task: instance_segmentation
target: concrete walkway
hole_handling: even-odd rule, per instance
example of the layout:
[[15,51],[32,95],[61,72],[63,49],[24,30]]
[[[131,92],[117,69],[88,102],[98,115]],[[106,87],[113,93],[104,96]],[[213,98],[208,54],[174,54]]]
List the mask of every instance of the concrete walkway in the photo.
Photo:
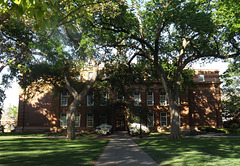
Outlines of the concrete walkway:
[[126,134],[122,133],[115,133],[110,137],[110,141],[103,153],[97,161],[95,166],[158,166],[158,164],[151,158],[141,149],[132,141],[131,137]]

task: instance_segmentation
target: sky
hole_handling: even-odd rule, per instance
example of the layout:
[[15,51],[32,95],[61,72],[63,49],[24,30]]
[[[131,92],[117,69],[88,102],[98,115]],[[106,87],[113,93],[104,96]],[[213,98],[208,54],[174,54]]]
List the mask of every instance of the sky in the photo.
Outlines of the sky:
[[[12,84],[12,88],[6,90],[7,97],[4,103],[4,109],[6,109],[13,106],[13,105],[18,106],[19,94],[19,87],[16,81]],[[192,66],[193,69],[204,69],[215,70],[219,70],[221,75],[227,68],[228,67],[228,63],[219,61],[217,62],[208,63],[204,65],[202,65],[198,63],[194,63]]]

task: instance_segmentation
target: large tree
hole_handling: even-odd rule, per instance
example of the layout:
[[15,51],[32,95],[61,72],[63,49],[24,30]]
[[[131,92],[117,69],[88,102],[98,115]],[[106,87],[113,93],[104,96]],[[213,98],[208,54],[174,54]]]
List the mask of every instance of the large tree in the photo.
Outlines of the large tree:
[[[53,15],[50,19],[57,19],[56,27],[52,27],[47,24],[45,29],[40,28],[39,31],[44,36],[39,36],[39,41],[35,42],[34,47],[36,51],[34,54],[38,55],[37,61],[31,65],[29,67],[31,71],[23,75],[22,81],[22,86],[30,85],[33,81],[37,82],[40,80],[44,79],[55,86],[61,86],[67,89],[69,93],[73,98],[73,102],[71,103],[67,112],[67,139],[75,139],[75,117],[76,109],[79,104],[86,96],[88,92],[93,86],[97,78],[99,66],[105,56],[109,53],[109,49],[104,46],[107,41],[104,39],[111,39],[110,35],[102,33],[98,28],[92,28],[89,24],[89,20],[93,20],[96,19],[94,13],[100,13],[108,15],[111,17],[118,15],[114,10],[118,10],[118,1],[115,2],[111,1],[104,1],[100,0],[98,1],[74,1],[69,4],[69,2],[58,3],[48,8],[48,11],[53,11]],[[81,72],[87,68],[92,72],[92,78],[89,80],[78,79],[81,77]],[[29,77],[28,81],[31,81],[26,83],[26,77]]]
[[227,119],[234,117],[239,114],[240,108],[240,65],[239,56],[238,58],[232,59],[232,60],[229,65],[227,70],[221,75],[221,77],[223,80],[222,92],[223,92],[222,102],[223,116]]
[[179,126],[179,111],[177,106],[180,90],[181,74],[187,65],[200,59],[220,58],[224,59],[240,55],[239,54],[239,46],[237,38],[233,38],[239,34],[226,35],[230,28],[219,23],[216,17],[216,13],[213,12],[218,9],[211,5],[215,3],[204,1],[190,0],[173,1],[169,0],[155,1],[150,0],[143,4],[141,2],[133,1],[131,5],[127,4],[120,6],[121,14],[114,18],[110,18],[103,15],[98,15],[97,21],[92,22],[92,26],[115,34],[115,42],[108,43],[108,46],[111,46],[131,49],[132,54],[131,55],[130,61],[134,59],[136,56],[140,56],[149,60],[153,65],[159,79],[162,83],[167,95],[171,117],[171,130],[170,139],[176,139],[180,137]]

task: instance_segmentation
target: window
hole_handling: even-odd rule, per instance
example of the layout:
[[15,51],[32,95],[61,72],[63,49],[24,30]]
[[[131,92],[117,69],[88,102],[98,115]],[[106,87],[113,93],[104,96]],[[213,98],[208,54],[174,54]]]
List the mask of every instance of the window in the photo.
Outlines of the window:
[[76,113],[75,118],[75,127],[80,127],[80,114],[78,113]]
[[68,94],[66,91],[65,93],[61,93],[61,106],[67,106],[68,104]]
[[167,127],[167,113],[160,113],[160,126],[163,127]]
[[93,115],[94,114],[90,113],[88,114],[87,115],[87,127],[93,127],[93,121],[94,117],[93,119]]
[[154,125],[154,113],[148,113],[147,122],[147,126],[149,127],[153,127]]
[[107,95],[108,97],[107,93],[103,93],[105,94],[101,94],[100,99],[100,106],[106,106],[107,104]]
[[60,118],[60,127],[67,127],[66,113],[61,113]]
[[180,106],[181,105],[181,101],[179,96],[178,98],[177,105]]
[[200,82],[204,82],[205,80],[204,75],[203,74],[199,74],[198,77],[198,81]]
[[141,94],[139,93],[135,93],[134,96],[134,106],[140,106],[141,104]]
[[104,124],[107,123],[107,115],[105,113],[101,113],[103,114],[100,114],[100,124]]
[[154,106],[154,93],[152,92],[148,92],[147,95],[147,106]]
[[88,94],[87,97],[87,106],[93,106],[94,104],[94,94],[92,93],[90,94]]
[[117,95],[117,101],[123,101],[124,99],[124,94],[120,92],[118,92]]
[[162,106],[166,106],[167,105],[167,101],[166,94],[167,93],[163,92],[161,93],[160,94],[160,105]]
[[90,72],[88,74],[88,80],[91,80],[93,76],[93,74],[94,73]]
[[[61,113],[60,118],[60,127],[67,127],[67,122],[66,113]],[[75,125],[76,127],[80,127],[80,114],[78,113],[76,113],[75,118]]]

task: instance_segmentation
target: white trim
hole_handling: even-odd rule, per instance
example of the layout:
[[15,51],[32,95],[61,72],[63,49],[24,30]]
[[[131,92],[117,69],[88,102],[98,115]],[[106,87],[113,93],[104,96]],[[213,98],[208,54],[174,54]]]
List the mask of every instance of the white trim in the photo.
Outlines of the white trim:
[[[87,122],[86,126],[89,127],[93,127],[94,125],[94,117],[93,113],[88,113],[87,115],[87,119],[86,124]],[[91,125],[88,124],[92,123],[91,124]],[[92,116],[89,116],[90,115]],[[91,117],[91,118],[90,119],[90,117]]]
[[160,106],[166,106],[167,104],[167,100],[166,93],[165,92],[161,92],[159,96],[159,102]]
[[94,94],[92,93],[93,94],[88,94],[87,97],[87,106],[94,106]]
[[67,106],[68,104],[68,92],[64,93],[66,94],[62,93],[61,94],[61,106]]
[[160,126],[163,127],[167,127],[168,126],[167,121],[167,113],[165,112],[161,112],[160,115]]
[[204,82],[205,80],[204,74],[199,74],[198,77],[198,81],[200,82]]
[[[154,92],[147,92],[147,106],[154,106]],[[148,94],[152,93],[151,94],[151,95]]]
[[141,94],[139,93],[134,93],[134,106],[141,106]]

